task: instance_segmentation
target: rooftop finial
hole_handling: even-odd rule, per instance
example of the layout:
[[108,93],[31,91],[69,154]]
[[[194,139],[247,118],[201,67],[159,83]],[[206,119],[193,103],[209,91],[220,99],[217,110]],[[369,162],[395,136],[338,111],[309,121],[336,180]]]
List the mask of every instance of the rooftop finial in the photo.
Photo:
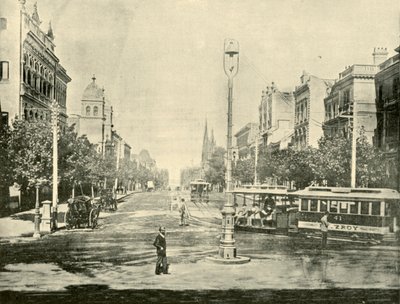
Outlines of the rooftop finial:
[[48,33],[47,31],[47,36],[52,40],[54,40],[54,36],[52,28],[51,21],[49,23]]
[[37,6],[37,2],[35,2],[34,7],[34,9],[32,15],[32,19],[36,21],[40,26],[41,23],[40,18],[38,12]]

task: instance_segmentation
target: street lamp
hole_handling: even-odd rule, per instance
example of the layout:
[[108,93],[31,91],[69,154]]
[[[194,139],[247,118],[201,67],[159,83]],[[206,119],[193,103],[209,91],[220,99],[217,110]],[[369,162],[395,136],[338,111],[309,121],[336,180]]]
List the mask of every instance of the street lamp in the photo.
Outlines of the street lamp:
[[224,43],[224,57],[223,64],[225,73],[228,78],[228,102],[227,135],[227,172],[226,191],[227,199],[222,211],[222,234],[219,247],[219,255],[218,259],[224,263],[244,263],[249,261],[249,258],[237,256],[236,248],[234,245],[235,241],[233,237],[234,229],[234,221],[235,209],[232,200],[232,119],[232,110],[233,88],[233,78],[237,75],[239,67],[239,43],[232,39],[226,39]]
[[38,181],[35,186],[36,190],[36,199],[35,208],[34,227],[34,232],[33,237],[36,238],[40,238],[40,214],[39,195],[39,189],[40,185]]

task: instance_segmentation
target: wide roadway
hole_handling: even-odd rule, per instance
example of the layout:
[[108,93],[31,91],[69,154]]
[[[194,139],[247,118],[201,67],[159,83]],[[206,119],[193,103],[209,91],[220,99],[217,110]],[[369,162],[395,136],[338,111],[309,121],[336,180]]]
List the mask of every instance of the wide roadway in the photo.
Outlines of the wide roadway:
[[[179,214],[175,207],[171,210],[170,202],[176,202],[175,195],[169,192],[136,193],[125,198],[116,212],[101,213],[98,229],[62,230],[35,241],[0,244],[1,258],[0,287],[3,303],[11,302],[22,297],[27,301],[41,297],[43,301],[51,297],[61,297],[68,302],[69,296],[82,297],[92,294],[100,296],[117,292],[116,299],[123,292],[134,293],[146,303],[147,295],[163,300],[165,292],[176,299],[188,301],[204,297],[217,303],[221,302],[221,297],[234,301],[242,296],[255,302],[278,297],[297,304],[305,296],[304,301],[309,301],[312,294],[315,299],[341,299],[345,294],[348,300],[371,299],[392,300],[399,295],[395,292],[400,288],[398,252],[394,250],[380,250],[366,246],[330,243],[328,250],[321,252],[318,248],[318,240],[259,234],[235,233],[235,237],[238,253],[252,258],[249,264],[232,266],[213,264],[205,258],[217,254],[221,229],[220,210],[224,201],[223,194],[212,194],[210,203],[196,204],[187,201],[187,194],[180,194],[186,200],[191,216],[188,226],[179,226]],[[154,269],[156,257],[153,242],[160,225],[167,228],[167,251],[172,275],[154,276]]]

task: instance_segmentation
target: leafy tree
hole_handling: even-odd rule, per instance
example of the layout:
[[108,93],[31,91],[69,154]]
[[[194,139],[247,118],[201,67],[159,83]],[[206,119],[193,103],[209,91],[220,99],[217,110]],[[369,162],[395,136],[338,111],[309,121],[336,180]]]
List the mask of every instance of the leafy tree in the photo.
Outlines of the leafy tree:
[[67,184],[70,188],[76,183],[91,183],[90,177],[91,175],[90,169],[90,165],[93,159],[98,157],[94,147],[87,138],[86,135],[78,137],[76,132],[74,132],[74,126],[67,128],[64,134],[60,137],[59,144],[59,171],[61,182]]
[[356,166],[357,170],[356,179],[357,186],[366,187],[384,187],[388,185],[388,177],[386,173],[386,166],[385,164],[386,160],[383,153],[377,148],[371,145],[367,140],[366,136],[362,133],[360,137],[357,140],[357,152],[356,150],[357,158]]
[[310,147],[308,147],[303,150],[299,150],[299,151],[291,149],[288,150],[288,172],[287,181],[294,181],[296,188],[300,189],[305,187],[311,184],[315,180],[315,176],[313,170],[312,165],[314,161],[316,150]]
[[30,122],[23,120],[16,120],[13,122],[9,145],[9,155],[12,160],[13,172],[13,179],[20,185],[22,191],[32,188],[40,180],[52,181],[52,134],[50,124],[44,121]]
[[241,159],[237,160],[233,167],[233,176],[236,181],[240,181],[243,184],[253,184],[254,182],[254,170],[255,160],[252,158],[248,158],[246,159]]
[[221,147],[216,147],[214,153],[213,153],[209,162],[209,167],[205,174],[206,180],[212,184],[215,185],[219,185],[224,187],[225,183],[225,171],[226,171],[224,159],[225,157],[225,149]]
[[12,163],[9,150],[9,145],[11,133],[9,126],[0,126],[0,165],[1,163],[0,172],[0,212],[8,201],[9,195],[9,186],[11,186],[13,182],[13,170]]
[[319,141],[319,147],[313,159],[313,162],[310,164],[314,172],[315,180],[321,183],[325,183],[329,186],[350,186],[351,158],[351,141],[344,137],[322,137]]

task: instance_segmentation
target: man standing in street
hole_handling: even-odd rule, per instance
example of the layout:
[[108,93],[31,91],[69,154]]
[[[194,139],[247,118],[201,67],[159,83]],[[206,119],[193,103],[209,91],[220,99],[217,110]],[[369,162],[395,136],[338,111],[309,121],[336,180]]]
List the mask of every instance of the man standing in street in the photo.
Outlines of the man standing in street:
[[160,227],[159,229],[159,233],[156,238],[153,244],[156,247],[157,251],[157,259],[155,273],[156,275],[160,275],[161,273],[168,274],[168,268],[166,252],[166,241],[165,237],[166,233],[165,227]]
[[321,249],[325,249],[327,244],[328,228],[329,224],[328,219],[329,212],[327,211],[325,211],[324,215],[321,219],[320,222],[320,227],[322,235],[321,244]]

